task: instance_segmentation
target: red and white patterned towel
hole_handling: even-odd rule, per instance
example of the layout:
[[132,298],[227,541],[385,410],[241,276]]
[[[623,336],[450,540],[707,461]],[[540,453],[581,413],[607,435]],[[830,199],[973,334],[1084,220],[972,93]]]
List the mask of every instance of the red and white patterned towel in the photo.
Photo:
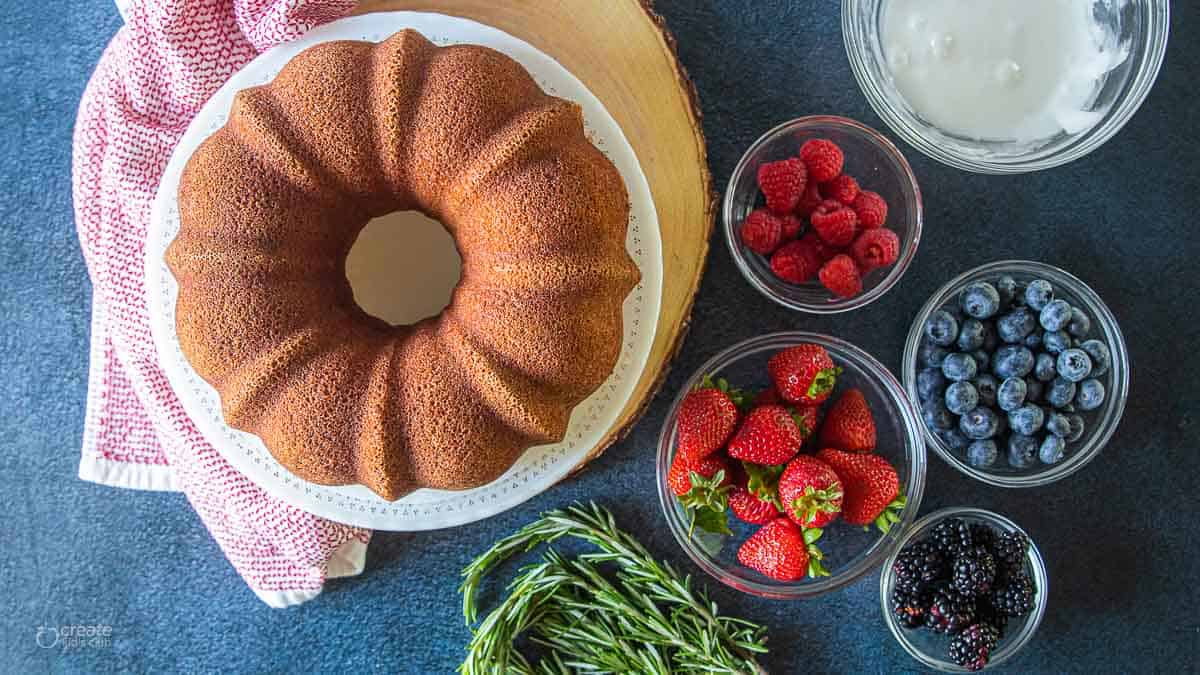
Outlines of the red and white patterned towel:
[[144,249],[151,206],[162,174],[175,146],[195,114],[225,80],[266,48],[297,38],[312,27],[343,16],[355,5],[354,0],[117,0],[126,22],[106,49],[82,97],[74,135],[73,188],[78,233],[94,288],[89,386],[80,478],[104,484],[141,489],[182,490],[233,566],[261,599],[277,607],[303,602],[319,594],[327,578],[357,574],[362,568],[370,532],[317,518],[269,496],[230,466],[206,441],[184,411],[159,364],[150,331],[144,280]]

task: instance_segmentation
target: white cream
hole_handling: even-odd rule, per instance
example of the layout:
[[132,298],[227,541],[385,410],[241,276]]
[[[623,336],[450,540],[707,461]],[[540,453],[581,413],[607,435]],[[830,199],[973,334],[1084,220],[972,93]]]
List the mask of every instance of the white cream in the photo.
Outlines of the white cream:
[[1127,57],[1111,30],[1099,23],[1093,12],[1098,0],[883,0],[881,42],[896,88],[918,115],[945,132],[974,139],[1025,142],[1049,138],[1062,132],[1077,133],[1093,126],[1104,112],[1090,110],[1107,74]]

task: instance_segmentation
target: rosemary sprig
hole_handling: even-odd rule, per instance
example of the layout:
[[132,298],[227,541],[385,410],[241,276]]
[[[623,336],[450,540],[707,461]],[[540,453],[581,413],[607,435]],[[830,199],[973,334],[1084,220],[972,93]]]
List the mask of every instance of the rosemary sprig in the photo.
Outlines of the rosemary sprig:
[[[476,626],[460,671],[463,675],[514,673],[525,675],[563,675],[567,673],[646,673],[657,675],[724,672],[745,675],[765,673],[753,655],[766,652],[766,629],[748,621],[720,615],[717,605],[692,589],[690,576],[680,576],[668,563],[656,561],[636,539],[618,528],[611,513],[593,503],[550,512],[493,546],[462,571],[463,614],[468,624],[475,623],[478,613],[476,594],[482,578],[507,558],[566,536],[583,539],[600,549],[569,560],[550,548],[538,562],[523,567],[508,587],[509,595]],[[545,655],[533,665],[517,650],[513,642],[523,634],[543,648]],[[616,569],[611,576],[602,573],[605,565]]]

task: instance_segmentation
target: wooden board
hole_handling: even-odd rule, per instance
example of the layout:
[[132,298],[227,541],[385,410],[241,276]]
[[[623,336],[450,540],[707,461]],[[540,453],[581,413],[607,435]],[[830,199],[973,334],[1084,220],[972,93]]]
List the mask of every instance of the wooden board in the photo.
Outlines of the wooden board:
[[549,54],[579,78],[603,103],[622,128],[639,159],[653,195],[661,233],[663,253],[663,296],[655,340],[645,369],[629,403],[605,438],[577,470],[627,433],[656,394],[688,328],[694,295],[700,282],[714,220],[716,200],[712,188],[696,92],[676,56],[673,38],[650,5],[632,0],[362,0],[356,13],[403,10],[429,11],[464,17],[504,30]]

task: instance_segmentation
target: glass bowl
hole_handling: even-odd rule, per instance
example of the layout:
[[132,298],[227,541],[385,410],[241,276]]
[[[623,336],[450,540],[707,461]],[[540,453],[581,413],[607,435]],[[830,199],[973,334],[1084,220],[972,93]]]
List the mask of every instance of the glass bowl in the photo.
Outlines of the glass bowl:
[[[923,208],[920,190],[909,164],[893,143],[877,132],[853,120],[831,116],[812,116],[798,119],[779,125],[762,136],[746,151],[731,176],[723,201],[723,218],[725,238],[736,265],[752,286],[777,303],[794,310],[824,314],[843,312],[865,306],[883,295],[901,278],[914,257],[920,238],[923,219]],[[845,157],[844,172],[856,178],[864,189],[879,193],[889,205],[886,227],[895,231],[901,241],[898,260],[890,267],[872,271],[863,278],[863,292],[852,298],[838,298],[815,280],[802,284],[792,284],[777,278],[771,270],[767,258],[748,250],[740,241],[740,226],[747,215],[763,204],[757,185],[758,168],[765,163],[796,156],[804,141],[821,138],[832,140],[843,149]]]
[[842,0],[842,31],[851,67],[860,86],[873,108],[895,133],[924,154],[947,165],[973,172],[998,174],[1021,173],[1055,167],[1082,157],[1099,147],[1119,131],[1135,113],[1150,91],[1162,64],[1168,38],[1170,13],[1168,0],[1096,0],[1093,14],[1128,54],[1124,61],[1107,75],[1088,111],[1099,114],[1097,122],[1077,133],[1061,132],[1055,136],[1037,142],[981,141],[942,131],[916,113],[896,88],[890,73],[880,40],[882,10],[887,0]]
[[1111,368],[1102,378],[1106,391],[1106,400],[1098,410],[1080,413],[1087,424],[1084,437],[1068,445],[1068,457],[1056,465],[1044,465],[1039,462],[1027,470],[1017,470],[1007,465],[1002,456],[993,467],[985,470],[970,466],[961,455],[948,447],[921,422],[927,444],[947,462],[966,475],[989,484],[1002,487],[1030,487],[1048,484],[1075,473],[1096,457],[1115,431],[1125,408],[1129,385],[1129,358],[1122,334],[1114,316],[1098,295],[1081,280],[1061,269],[1044,263],[1028,261],[998,261],[970,270],[954,278],[933,294],[914,320],[905,344],[902,377],[911,400],[919,402],[916,384],[917,361],[923,335],[923,326],[933,312],[956,300],[960,291],[969,283],[976,281],[994,281],[1002,275],[1009,275],[1022,284],[1036,278],[1045,279],[1053,285],[1056,296],[1085,311],[1092,321],[1091,336],[1106,342],[1111,352]]
[[[660,435],[657,458],[659,500],[673,536],[696,565],[723,583],[749,594],[778,599],[797,599],[815,596],[841,588],[879,567],[896,546],[903,533],[915,519],[924,489],[926,457],[921,437],[921,420],[896,379],[877,361],[862,350],[838,338],[803,332],[786,332],[765,335],[735,344],[713,357],[688,379],[672,404]],[[777,351],[803,343],[821,344],[843,370],[834,395],[852,386],[861,389],[872,410],[877,428],[878,453],[888,459],[896,469],[908,502],[888,534],[836,522],[826,527],[819,544],[825,555],[823,562],[831,576],[792,582],[778,582],[740,564],[737,559],[738,546],[757,528],[729,515],[732,537],[713,534],[697,530],[689,537],[689,517],[668,487],[667,476],[676,447],[676,418],[682,398],[707,375],[729,379],[731,385],[756,392],[771,385],[766,363]]]
[[907,629],[898,624],[890,605],[891,594],[895,584],[895,576],[892,568],[899,551],[910,542],[925,536],[939,523],[948,518],[958,518],[968,524],[985,524],[1003,532],[1022,532],[1030,542],[1025,568],[1036,588],[1034,610],[1017,621],[1010,621],[996,651],[992,653],[985,670],[999,665],[1011,658],[1032,638],[1045,614],[1048,600],[1048,578],[1044,561],[1036,545],[1027,533],[1007,518],[983,509],[960,507],[940,509],[923,517],[905,533],[884,566],[880,579],[880,595],[884,619],[894,637],[911,656],[925,666],[943,672],[968,672],[966,669],[946,659],[950,638],[925,629]]

